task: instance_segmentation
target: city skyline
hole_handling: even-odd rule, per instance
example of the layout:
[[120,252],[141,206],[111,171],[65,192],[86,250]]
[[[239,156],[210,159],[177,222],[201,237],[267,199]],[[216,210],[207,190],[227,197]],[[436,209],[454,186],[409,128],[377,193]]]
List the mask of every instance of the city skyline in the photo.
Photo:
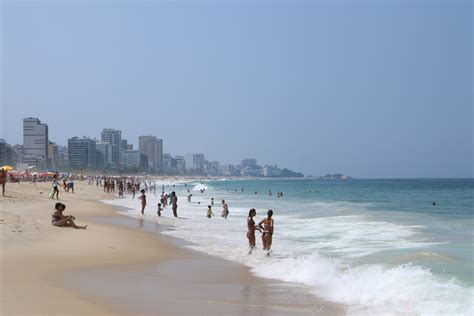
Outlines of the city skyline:
[[[163,153],[163,140],[153,135],[139,135],[137,150],[133,150],[133,144],[129,144],[127,139],[122,138],[122,131],[114,128],[102,128],[100,140],[90,136],[73,136],[68,138],[67,146],[61,146],[49,139],[49,127],[47,123],[35,117],[25,117],[23,121],[23,144],[11,144],[0,138],[0,163],[17,166],[19,171],[25,171],[34,168],[38,170],[57,170],[128,173],[133,172],[145,172],[163,175],[190,175],[223,176],[285,177],[304,177],[302,173],[293,171],[286,168],[282,169],[275,165],[264,164],[263,166],[258,165],[255,158],[242,159],[240,164],[232,164],[206,159],[204,153],[187,153],[183,155],[172,155],[168,153]],[[334,177],[341,178],[343,174],[334,174]],[[333,177],[327,173],[326,177]]]
[[67,138],[75,135],[100,137],[98,131],[104,127],[118,127],[135,146],[139,136],[151,134],[165,140],[165,153],[202,152],[216,160],[236,163],[240,158],[249,157],[314,175],[338,172],[361,178],[473,177],[473,149],[472,31],[472,3],[467,1],[411,2],[322,2],[318,1],[265,3],[182,3],[158,2],[118,3],[82,2],[68,3],[2,1],[2,104],[1,137],[12,143],[21,143],[21,127],[16,123],[25,117],[34,116],[51,123],[50,138],[60,144],[66,144]]

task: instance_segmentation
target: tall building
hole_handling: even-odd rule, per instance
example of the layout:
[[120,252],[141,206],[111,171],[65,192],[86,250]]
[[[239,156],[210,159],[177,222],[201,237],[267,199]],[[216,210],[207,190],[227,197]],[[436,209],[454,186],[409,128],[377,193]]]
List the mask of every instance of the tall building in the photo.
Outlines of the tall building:
[[50,168],[51,168],[55,170],[58,168],[59,158],[59,149],[58,145],[53,142],[49,142],[48,145],[48,161]]
[[69,166],[68,157],[68,150],[67,146],[62,146],[58,145],[58,169],[64,170],[65,169]]
[[147,156],[149,161],[148,166],[152,169],[156,171],[161,171],[163,167],[163,143],[162,139],[158,139],[154,136],[150,135],[139,136],[139,151]]
[[23,154],[34,157],[42,157],[45,161],[48,156],[48,146],[49,142],[48,133],[48,125],[43,123],[37,118],[28,117],[23,119]]
[[100,171],[101,170],[109,169],[112,164],[113,164],[112,159],[112,146],[110,143],[101,141],[96,141],[97,159],[97,167]]
[[109,128],[104,128],[101,134],[101,139],[103,142],[107,142],[111,144],[112,150],[111,148],[112,152],[111,162],[113,166],[119,166],[121,162],[121,151],[122,143],[121,132],[122,131]]
[[148,159],[145,154],[144,154],[137,150],[125,150],[123,154],[123,166],[128,169],[143,169],[141,170],[147,169],[147,165]]
[[204,154],[193,154],[189,153],[184,155],[184,159],[186,172],[191,173],[200,173],[203,171],[204,163]]
[[176,169],[178,174],[184,174],[185,172],[185,163],[184,156],[180,156],[178,155],[174,158],[176,162]]
[[96,169],[97,165],[97,158],[96,141],[92,139],[84,137],[82,138],[75,137],[68,139],[68,158],[70,167],[74,169]]
[[230,164],[225,164],[223,167],[223,174],[226,176],[231,176],[236,175],[236,174],[235,170],[234,165]]
[[194,163],[193,154],[189,153],[185,154],[183,158],[184,158],[184,164],[186,172],[189,173],[193,171],[194,169]]
[[128,143],[127,139],[122,139],[121,142],[121,150],[124,151],[128,150]]
[[250,167],[251,168],[255,168],[257,165],[257,160],[252,158],[250,159],[243,159],[241,163],[241,167],[244,168]]
[[18,156],[17,154],[11,146],[11,145],[7,143],[4,139],[0,139],[0,166],[6,165],[10,165],[14,166],[17,164],[18,160]]

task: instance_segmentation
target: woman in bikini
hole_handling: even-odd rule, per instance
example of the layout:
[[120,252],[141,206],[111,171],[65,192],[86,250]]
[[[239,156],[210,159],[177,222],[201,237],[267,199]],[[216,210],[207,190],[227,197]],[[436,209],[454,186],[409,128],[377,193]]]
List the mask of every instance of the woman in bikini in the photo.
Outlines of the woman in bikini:
[[256,216],[256,210],[252,208],[252,209],[249,210],[249,213],[247,219],[247,225],[248,229],[247,233],[247,237],[249,241],[249,250],[248,254],[251,254],[256,244],[255,231],[256,229],[260,231],[261,231],[259,226],[255,225],[255,221],[254,221],[253,217]]
[[61,186],[57,179],[58,179],[58,176],[56,175],[53,176],[53,181],[52,185],[53,193],[51,197],[53,200],[55,195],[56,195],[56,199],[59,199],[59,187]]
[[65,210],[66,206],[59,202],[55,204],[55,211],[52,215],[51,219],[52,221],[52,225],[59,227],[63,227],[68,226],[72,227],[76,229],[86,229],[87,225],[83,226],[79,226],[75,224],[74,219],[75,221],[75,217],[70,215],[63,215],[63,211]]
[[144,214],[144,212],[146,205],[146,199],[145,190],[143,189],[140,191],[142,195],[140,196],[141,204],[141,213]]
[[273,212],[274,211],[270,210],[267,213],[267,218],[263,219],[258,225],[262,231],[262,235],[263,251],[267,251],[267,255],[269,255],[270,249],[272,242],[272,236],[274,229],[274,221],[272,218]]

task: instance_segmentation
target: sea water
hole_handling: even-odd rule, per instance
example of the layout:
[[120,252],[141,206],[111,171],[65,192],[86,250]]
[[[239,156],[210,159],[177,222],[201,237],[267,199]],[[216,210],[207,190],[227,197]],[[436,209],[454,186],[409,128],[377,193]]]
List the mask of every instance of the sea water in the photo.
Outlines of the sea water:
[[[146,219],[170,225],[170,229],[163,233],[189,241],[191,249],[247,265],[258,276],[303,284],[314,294],[327,300],[347,305],[349,314],[413,314],[474,315],[474,268],[473,263],[474,179],[314,180],[306,179],[296,180],[276,179],[224,180],[181,183],[163,183],[166,192],[177,191],[179,219],[173,218],[169,207],[163,213],[163,217],[157,219],[156,208],[160,194],[147,193]],[[250,208],[257,209],[256,223],[264,218],[268,209],[274,210],[275,228],[271,252],[268,258],[261,249],[260,233],[256,232],[258,249],[248,256],[246,217]],[[136,217],[140,215],[140,201],[129,196],[123,199],[106,202],[128,207],[124,214]],[[222,198],[228,203],[230,213],[228,219],[221,218]],[[205,217],[212,197],[215,202],[213,219]],[[187,201],[188,190],[193,194],[191,203]],[[277,192],[284,192],[282,197],[277,197]],[[162,184],[158,184],[159,192]]]

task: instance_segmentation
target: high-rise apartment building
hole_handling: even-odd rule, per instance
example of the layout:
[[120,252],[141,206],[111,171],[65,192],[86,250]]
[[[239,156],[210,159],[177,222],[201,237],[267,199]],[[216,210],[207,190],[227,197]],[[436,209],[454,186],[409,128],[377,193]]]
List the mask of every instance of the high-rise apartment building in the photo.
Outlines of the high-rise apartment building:
[[68,139],[68,155],[69,165],[71,168],[82,169],[96,169],[97,165],[97,158],[96,141],[92,139],[84,137],[84,138],[73,137],[73,138]]
[[122,131],[109,128],[104,128],[101,134],[101,139],[103,142],[107,142],[111,144],[112,155],[111,160],[112,165],[117,166],[119,166],[121,162],[121,155],[122,141],[121,132]]
[[249,167],[251,168],[255,168],[257,165],[257,160],[253,158],[249,158],[251,159],[243,159],[241,163],[241,167],[243,168],[247,168]]
[[49,142],[48,133],[48,125],[43,123],[37,118],[30,117],[23,119],[23,154],[30,156],[41,157],[46,160],[48,157],[48,146]]
[[127,169],[140,169],[144,170],[147,169],[148,157],[147,159],[146,155],[137,150],[127,150],[123,152],[123,166]]
[[151,135],[139,136],[139,152],[145,154],[148,158],[148,166],[156,171],[161,171],[163,166],[163,143],[162,139],[158,139],[154,136]]
[[48,145],[48,160],[50,168],[55,169],[59,168],[58,167],[59,159],[59,146],[53,142],[49,142]]
[[97,168],[100,170],[104,170],[109,168],[113,164],[112,159],[112,146],[110,143],[101,141],[96,141],[97,159]]
[[7,143],[4,139],[0,139],[0,166],[5,165],[11,165],[15,166],[17,164],[18,160],[18,156],[10,144]]
[[203,171],[204,163],[204,154],[193,154],[189,153],[184,155],[185,168],[187,172],[197,173],[201,173]]

